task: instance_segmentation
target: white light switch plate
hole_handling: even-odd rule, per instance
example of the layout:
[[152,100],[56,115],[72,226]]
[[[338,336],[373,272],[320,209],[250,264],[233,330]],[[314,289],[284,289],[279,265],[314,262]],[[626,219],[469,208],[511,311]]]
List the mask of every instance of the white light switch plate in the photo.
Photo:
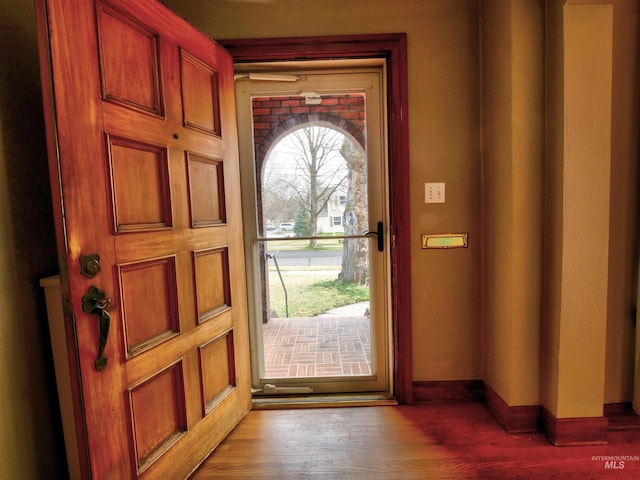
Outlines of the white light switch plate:
[[445,203],[445,183],[425,183],[425,203]]

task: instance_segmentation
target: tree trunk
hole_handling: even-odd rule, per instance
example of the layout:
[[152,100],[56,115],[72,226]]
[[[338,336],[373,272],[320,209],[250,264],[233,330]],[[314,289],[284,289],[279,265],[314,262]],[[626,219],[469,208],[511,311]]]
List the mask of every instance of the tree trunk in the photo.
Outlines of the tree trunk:
[[[356,235],[361,235],[368,230],[367,174],[366,157],[360,152],[355,147],[350,141],[346,140],[340,150],[348,166],[347,182],[348,186],[343,223],[345,236]],[[368,248],[370,240],[366,239],[345,239],[344,243],[342,261],[342,269],[337,279],[338,283],[349,283],[366,284],[369,279],[369,253]]]
[[[318,154],[316,142],[309,141],[309,150],[310,156],[309,171],[310,221],[310,237],[316,237],[317,233],[318,201],[318,192],[319,188],[318,183]],[[312,238],[309,241],[309,248],[316,248],[316,240]]]

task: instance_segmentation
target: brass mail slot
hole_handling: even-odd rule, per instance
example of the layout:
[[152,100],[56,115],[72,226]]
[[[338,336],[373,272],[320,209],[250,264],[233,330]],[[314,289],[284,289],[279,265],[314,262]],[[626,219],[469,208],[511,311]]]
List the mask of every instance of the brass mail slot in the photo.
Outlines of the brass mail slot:
[[468,234],[464,233],[458,234],[422,234],[422,249],[430,249],[434,248],[439,249],[462,248],[468,248]]

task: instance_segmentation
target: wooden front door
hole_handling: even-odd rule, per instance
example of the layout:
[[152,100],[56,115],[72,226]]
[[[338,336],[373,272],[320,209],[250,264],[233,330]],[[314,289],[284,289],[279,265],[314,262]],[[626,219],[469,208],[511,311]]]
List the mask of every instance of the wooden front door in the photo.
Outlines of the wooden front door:
[[77,371],[74,395],[84,475],[98,480],[138,478],[178,479],[187,477],[249,410],[251,399],[242,232],[232,60],[224,50],[156,0],[37,0],[45,111],[61,270],[61,280],[72,371]]

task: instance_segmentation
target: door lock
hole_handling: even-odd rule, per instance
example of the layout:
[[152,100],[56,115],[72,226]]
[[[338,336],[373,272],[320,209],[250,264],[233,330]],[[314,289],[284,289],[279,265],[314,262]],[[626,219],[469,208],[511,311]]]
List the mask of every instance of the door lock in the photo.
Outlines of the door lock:
[[97,254],[93,254],[91,255],[81,255],[80,260],[81,274],[89,278],[93,278],[99,273],[101,269],[100,262],[100,256]]

